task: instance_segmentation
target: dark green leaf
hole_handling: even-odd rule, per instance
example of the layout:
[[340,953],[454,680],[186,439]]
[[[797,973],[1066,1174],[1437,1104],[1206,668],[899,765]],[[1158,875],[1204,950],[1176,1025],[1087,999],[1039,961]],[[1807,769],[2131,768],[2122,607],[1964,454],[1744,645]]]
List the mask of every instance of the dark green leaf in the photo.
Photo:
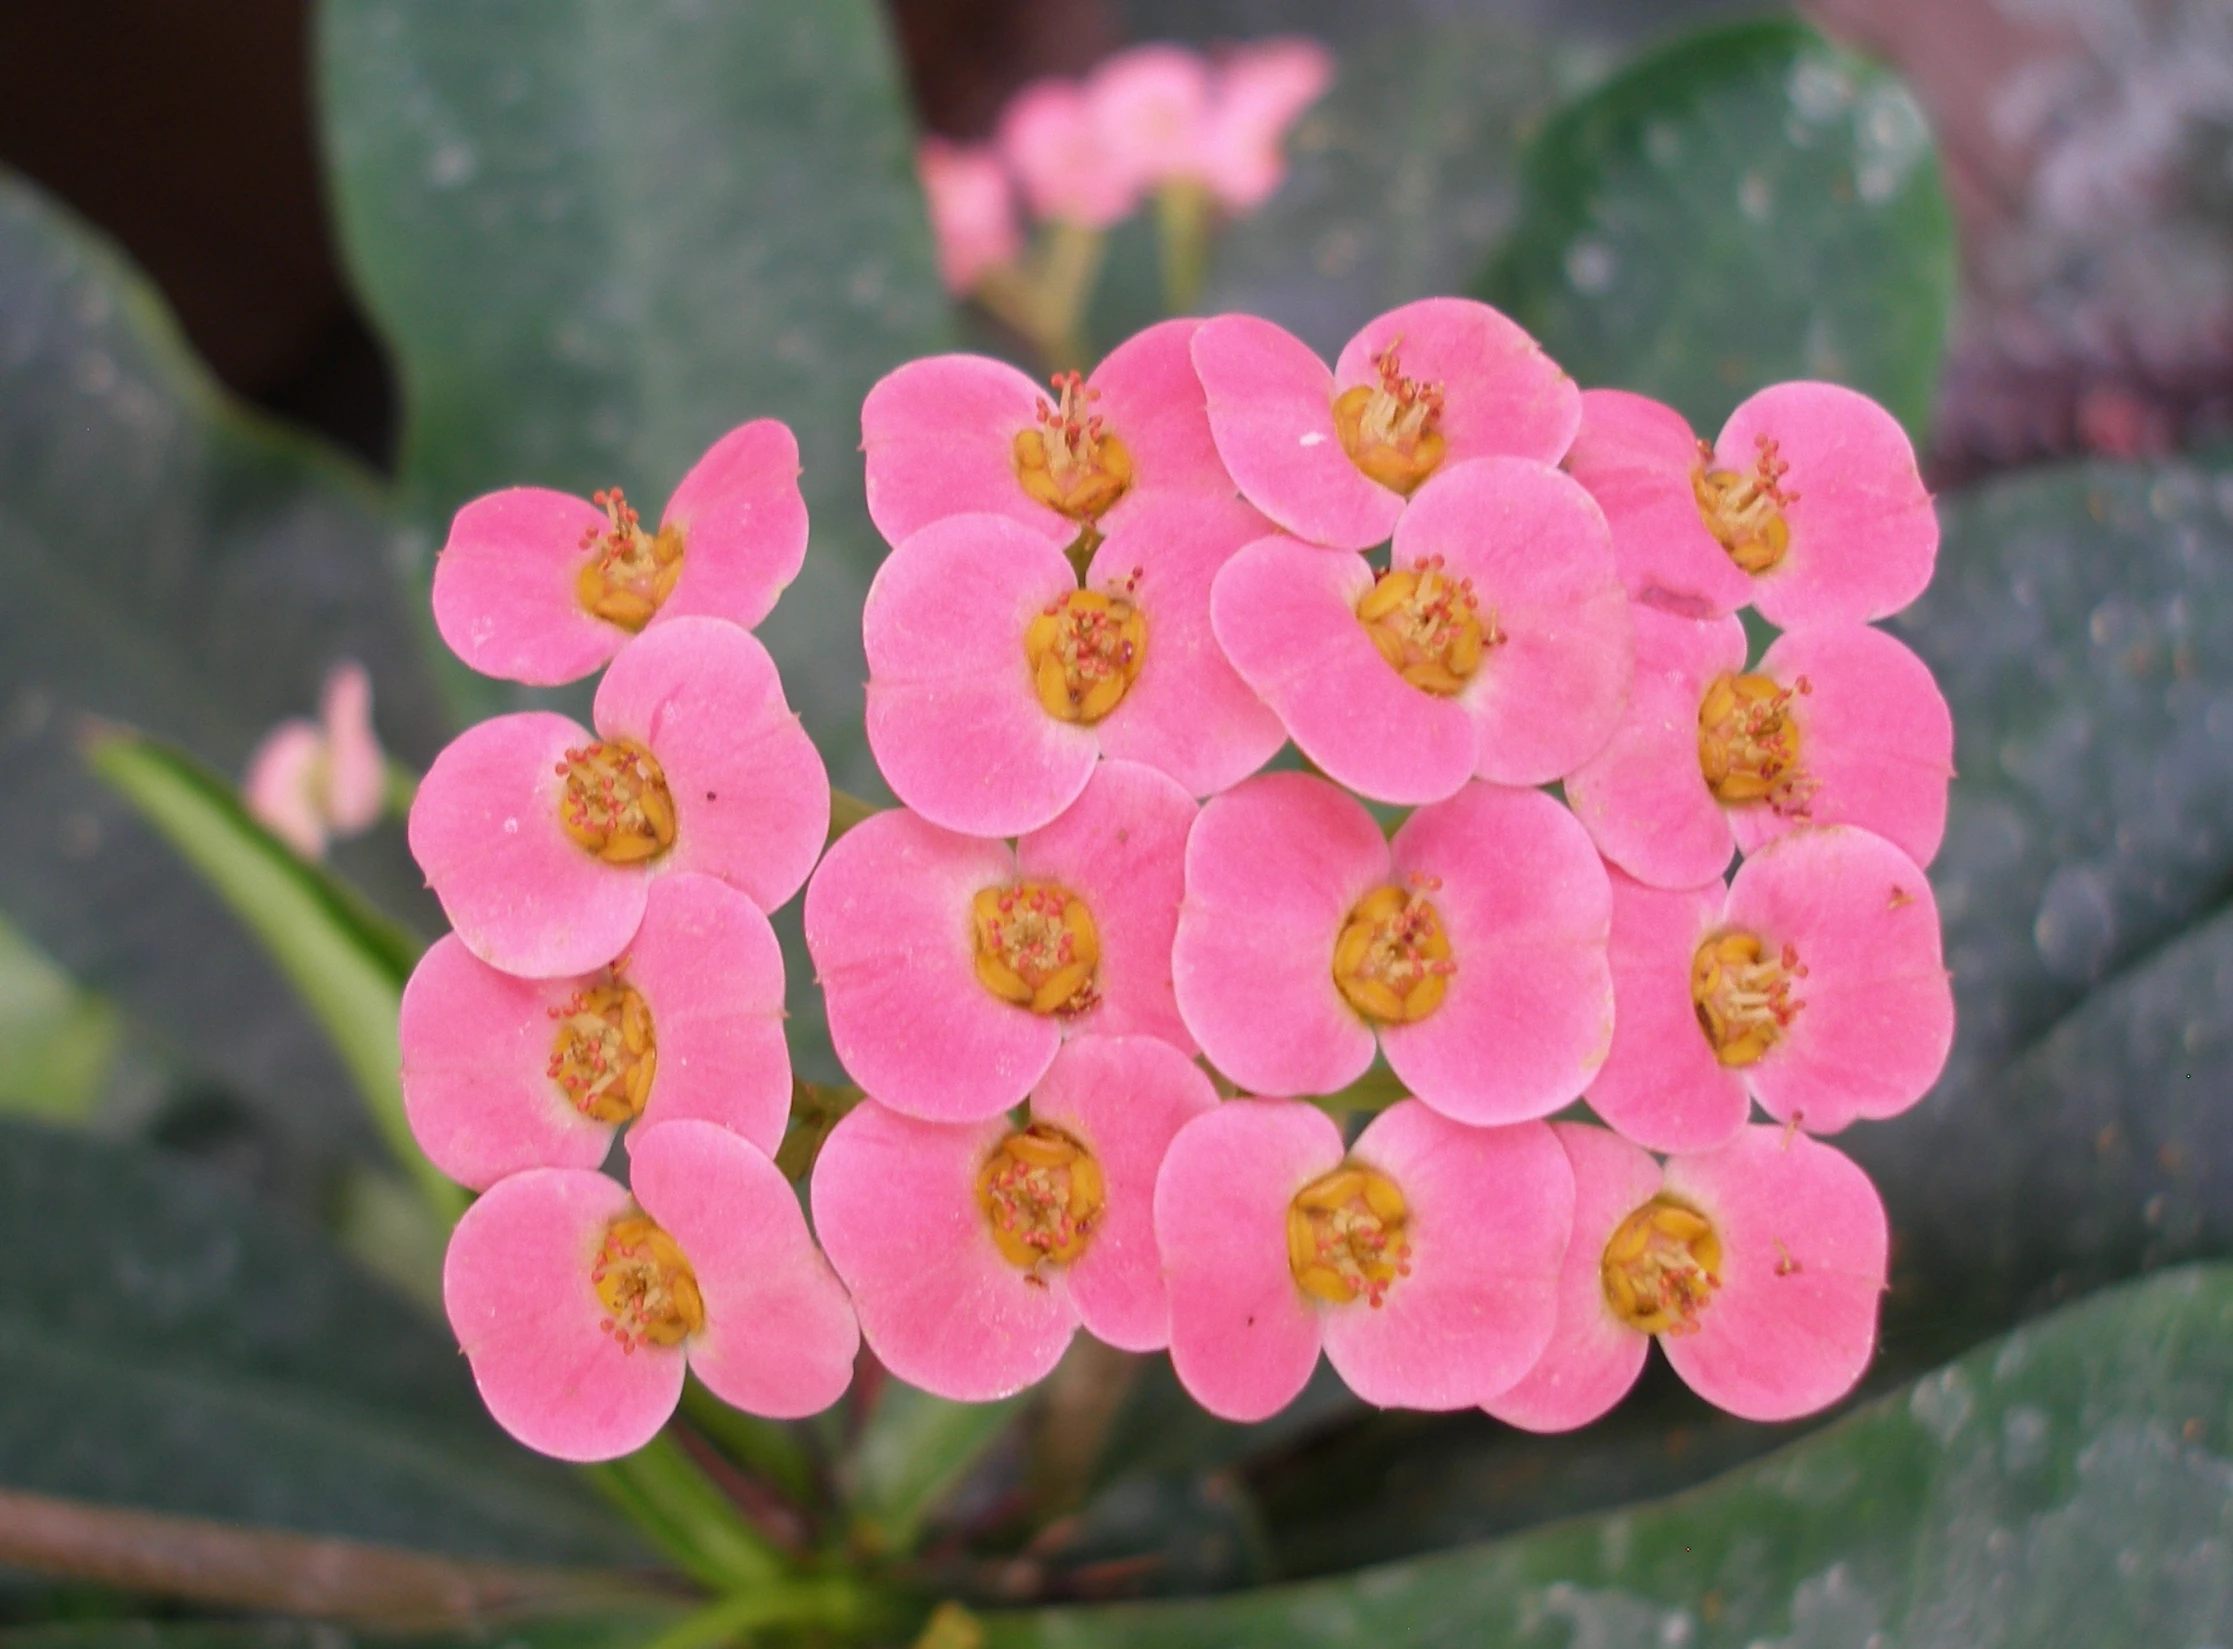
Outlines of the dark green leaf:
[[641,1549],[565,1472],[514,1447],[487,1420],[452,1338],[337,1256],[314,1231],[259,1209],[150,1154],[16,1124],[0,1125],[0,1249],[24,1257],[0,1281],[0,1485],[33,1492],[490,1559],[629,1562]]
[[910,1550],[942,1500],[1004,1435],[1023,1407],[1022,1398],[975,1404],[949,1401],[892,1380],[878,1393],[866,1424],[845,1468],[845,1488],[857,1538],[873,1549],[898,1552]]
[[639,1649],[673,1621],[672,1615],[638,1610],[521,1618],[501,1617],[446,1631],[401,1633],[348,1628],[325,1622],[262,1621],[250,1623],[115,1620],[0,1629],[0,1649]]
[[[151,290],[107,244],[12,179],[0,178],[0,565],[10,596],[0,607],[0,754],[10,778],[0,797],[0,905],[66,970],[176,1044],[201,1068],[303,1124],[362,1140],[369,1137],[319,1036],[255,947],[181,863],[85,771],[75,744],[85,712],[129,722],[176,741],[226,771],[239,771],[255,738],[285,716],[312,712],[324,671],[342,655],[364,660],[375,679],[382,736],[418,761],[440,740],[441,715],[420,671],[417,627],[393,597],[391,534],[368,478],[230,405],[187,352]],[[418,896],[419,882],[391,838],[387,854],[359,861],[391,905]]]
[[1975,1352],[1802,1443],[1674,1499],[1336,1579],[1200,1602],[988,1617],[992,1649],[1190,1649],[1308,1649],[1590,1645],[1592,1649],[1896,1643],[1907,1649],[1991,1649],[2216,1642],[2233,1607],[2233,1269],[2187,1269],[2103,1294]]
[[1622,387],[1670,401],[1709,435],[1742,397],[1772,381],[1831,378],[1877,397],[1918,436],[1928,424],[1955,286],[1954,230],[1926,120],[1900,81],[1793,23],[1759,22],[1700,32],[1642,60],[1554,117],[1527,157],[1519,222],[1482,293],[1508,308],[1581,383]]
[[0,918],[0,1109],[57,1120],[80,1120],[94,1105],[117,1050],[120,1030],[114,1009],[77,986]]

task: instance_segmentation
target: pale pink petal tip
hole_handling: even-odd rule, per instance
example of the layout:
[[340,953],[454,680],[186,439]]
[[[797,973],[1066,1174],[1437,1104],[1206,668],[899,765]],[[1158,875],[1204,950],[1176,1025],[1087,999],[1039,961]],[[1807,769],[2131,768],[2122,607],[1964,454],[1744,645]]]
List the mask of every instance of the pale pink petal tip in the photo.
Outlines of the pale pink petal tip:
[[1643,396],[1620,390],[1596,389],[1581,394],[1582,422],[1565,460],[1566,469],[1597,501],[1607,520],[1623,585],[1637,602],[1689,619],[1717,618],[1734,612],[1752,600],[1753,582],[1709,530],[1699,508],[1694,477],[1700,466],[1699,441],[1676,409]]
[[1138,200],[1138,186],[1129,168],[1109,144],[1082,89],[1073,82],[1048,79],[1029,84],[1013,97],[1000,118],[996,143],[1020,183],[1026,200],[1036,217],[1104,229],[1126,216]]
[[987,271],[1016,262],[1023,246],[1008,178],[998,156],[988,148],[954,144],[934,136],[925,138],[917,149],[917,171],[925,193],[941,278],[951,294],[967,296]]
[[723,435],[680,480],[663,513],[660,531],[681,534],[682,569],[672,591],[650,622],[655,625],[692,615],[719,618],[750,629],[764,619],[802,567],[808,536],[808,518],[799,485],[800,457],[793,432],[779,420],[759,418]]
[[1300,37],[1280,37],[1251,42],[1234,50],[1219,66],[1201,147],[1201,169],[1206,182],[1228,208],[1242,212],[1254,210],[1275,192],[1285,172],[1282,144],[1290,127],[1326,90],[1336,74],[1333,55],[1316,41]]
[[372,687],[369,673],[355,660],[342,660],[329,672],[320,701],[327,760],[324,806],[334,834],[342,838],[363,833],[379,820],[385,802],[386,764],[372,721]]
[[1842,1154],[1800,1132],[1756,1125],[1716,1151],[1672,1158],[1666,1165],[1665,1190],[1699,1210],[1714,1225],[1723,1252],[1718,1284],[1689,1332],[1662,1336],[1662,1344],[1678,1373],[1705,1399],[1741,1417],[1765,1422],[1794,1418],[1826,1407],[1854,1388],[1873,1354],[1879,1308],[1887,1280],[1888,1228],[1882,1202],[1865,1174]]
[[578,679],[606,664],[629,639],[629,631],[593,615],[583,605],[576,585],[591,543],[610,527],[606,513],[585,499],[543,488],[517,487],[474,499],[459,510],[432,574],[432,605],[438,632],[463,662],[481,673],[533,685],[557,685]]
[[329,822],[319,796],[319,780],[327,743],[316,724],[301,718],[292,718],[275,726],[252,750],[242,783],[242,803],[251,816],[304,858],[322,859],[327,846]]
[[634,1212],[628,1192],[598,1172],[566,1169],[533,1169],[499,1181],[464,1213],[453,1234],[444,1265],[445,1309],[492,1416],[519,1441],[541,1452],[572,1461],[606,1460],[627,1454],[650,1440],[673,1411],[684,1382],[685,1354],[680,1346],[621,1344],[592,1278],[612,1223]]

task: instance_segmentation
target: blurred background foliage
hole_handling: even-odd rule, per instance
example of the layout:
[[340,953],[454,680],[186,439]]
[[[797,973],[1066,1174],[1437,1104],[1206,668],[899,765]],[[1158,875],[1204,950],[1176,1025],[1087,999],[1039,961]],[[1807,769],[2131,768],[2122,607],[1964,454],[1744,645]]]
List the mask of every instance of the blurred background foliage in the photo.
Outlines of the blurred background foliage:
[[[699,0],[237,0],[224,8],[94,0],[0,17],[13,89],[0,114],[0,761],[0,1221],[16,1259],[0,1284],[0,1646],[715,1642],[750,1617],[690,1615],[686,1575],[748,1603],[754,1551],[880,1574],[894,1611],[858,1629],[907,1642],[939,1597],[938,1644],[2057,1644],[2197,1641],[2232,1612],[2233,1083],[2233,473],[2220,459],[2233,407],[2233,20],[2211,0],[1815,0],[1804,22],[1699,0],[893,0],[720,6]],[[1935,881],[1962,1013],[1955,1062],[1923,1108],[1843,1139],[1884,1188],[1896,1239],[1880,1361],[1847,1412],[1772,1429],[1715,1416],[1666,1377],[1578,1436],[1533,1439],[1476,1416],[1370,1415],[1325,1380],[1263,1427],[1223,1426],[1183,1399],[1164,1364],[1080,1351],[1033,1399],[964,1409],[870,1377],[820,1422],[775,1428],[692,1401],[660,1458],[603,1486],[523,1453],[489,1424],[429,1298],[439,1250],[393,1124],[392,993],[438,919],[392,826],[306,867],[243,820],[223,781],[344,655],[372,667],[382,739],[410,767],[506,694],[441,662],[426,630],[423,579],[451,510],[495,484],[625,485],[650,501],[728,424],[772,413],[799,430],[816,548],[765,634],[839,783],[879,795],[859,737],[859,599],[881,551],[860,503],[857,403],[879,373],[963,335],[936,281],[909,156],[918,127],[980,137],[1016,85],[1157,35],[1206,42],[1311,33],[1341,53],[1338,83],[1297,132],[1286,186],[1217,245],[1204,306],[1262,312],[1329,350],[1378,309],[1434,291],[1471,291],[1511,308],[1578,377],[1661,394],[1706,429],[1760,382],[1831,376],[1879,395],[1918,436],[1946,523],[1937,584],[1895,627],[1933,665],[1956,711],[1960,776]],[[1120,228],[1091,324],[1102,347],[1155,316],[1153,237]],[[792,1005],[803,1072],[835,1077],[795,943]]]

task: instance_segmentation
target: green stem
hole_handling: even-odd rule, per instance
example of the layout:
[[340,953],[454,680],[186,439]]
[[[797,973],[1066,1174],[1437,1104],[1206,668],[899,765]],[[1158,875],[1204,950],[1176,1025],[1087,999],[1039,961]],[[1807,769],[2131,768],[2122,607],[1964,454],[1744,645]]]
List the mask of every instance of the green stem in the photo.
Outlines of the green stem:
[[1156,196],[1160,259],[1165,306],[1170,315],[1190,313],[1203,284],[1214,217],[1214,200],[1208,188],[1192,178],[1176,178],[1162,185]]
[[789,1426],[742,1412],[719,1400],[693,1378],[685,1387],[680,1410],[689,1423],[740,1466],[795,1503],[804,1503],[814,1494],[817,1463],[796,1432]]
[[650,1642],[645,1649],[709,1649],[734,1642],[743,1634],[770,1627],[815,1629],[854,1637],[887,1622],[897,1613],[891,1601],[871,1593],[850,1576],[831,1576],[779,1582],[720,1599],[686,1618]]
[[1408,1096],[1408,1090],[1392,1071],[1382,1066],[1376,1066],[1347,1087],[1333,1094],[1315,1098],[1311,1102],[1338,1120],[1351,1112],[1384,1110]]
[[583,1468],[584,1474],[683,1571],[712,1590],[727,1592],[776,1584],[784,1567],[781,1559],[668,1433],[662,1432],[641,1450],[619,1460]]
[[1103,260],[1106,240],[1100,230],[1072,222],[1057,222],[1052,229],[1039,265],[1040,331],[1034,340],[1047,368],[1055,373],[1083,369],[1086,363],[1083,317]]
[[383,804],[388,816],[400,819],[407,817],[420,783],[420,776],[391,757],[386,763],[384,773]]
[[831,805],[828,839],[832,842],[882,809],[871,803],[832,786],[830,791]]

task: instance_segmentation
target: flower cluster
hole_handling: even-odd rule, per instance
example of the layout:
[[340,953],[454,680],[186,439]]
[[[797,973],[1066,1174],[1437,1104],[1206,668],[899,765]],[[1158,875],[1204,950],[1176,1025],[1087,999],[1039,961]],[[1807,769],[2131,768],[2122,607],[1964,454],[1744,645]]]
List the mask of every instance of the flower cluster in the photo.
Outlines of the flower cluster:
[[[566,1459],[609,1459],[646,1443],[675,1407],[687,1367],[727,1402],[766,1416],[801,1417],[833,1403],[849,1383],[859,1335],[849,1301],[812,1240],[789,1183],[772,1161],[789,1117],[793,1080],[783,1028],[784,964],[766,913],[795,894],[820,853],[830,817],[826,772],[751,627],[801,567],[808,530],[792,433],[765,419],[729,433],[681,481],[654,531],[616,488],[590,499],[515,487],[460,510],[434,571],[433,606],[442,637],[472,667],[519,682],[555,685],[609,665],[594,695],[594,732],[554,713],[502,715],[468,730],[437,757],[411,807],[409,843],[455,929],[429,951],[407,984],[401,1011],[403,1102],[417,1140],[439,1169],[482,1194],[457,1225],[443,1271],[446,1308],[492,1414],[526,1444]],[[628,1185],[599,1171],[625,1126]]]
[[[727,436],[683,482],[655,532],[615,492],[582,501],[522,488],[466,506],[436,571],[437,622],[468,662],[543,682],[609,665],[589,732],[548,713],[502,717],[469,731],[434,763],[411,814],[411,843],[455,926],[414,975],[403,1006],[406,1106],[431,1159],[483,1195],[459,1225],[445,1276],[450,1313],[497,1418],[537,1448],[590,1459],[645,1439],[672,1407],[686,1358],[716,1394],[766,1415],[807,1413],[841,1392],[859,1339],[900,1379],[963,1401],[1013,1394],[1049,1373],[1078,1329],[1129,1352],[1167,1348],[1187,1390],[1221,1417],[1261,1419],[1296,1395],[1322,1352],[1365,1400],[1563,1429],[1602,1414],[1634,1381],[1651,1338],[1704,1397],[1754,1419],[1805,1414],[1849,1391],[1869,1358],[1888,1256],[1884,1210],[1861,1170],[1818,1137],[1916,1104],[1947,1057],[1953,1013],[1929,881],[1951,769],[1949,717],[1926,668],[1872,624],[1929,580],[1936,526],[1905,437],[1873,402],[1828,384],[1781,384],[1744,403],[1713,446],[1640,397],[1580,390],[1514,322],[1480,302],[1430,298],[1373,319],[1329,366],[1292,335],[1247,315],[1162,322],[1044,389],[1002,362],[960,354],[906,363],[862,407],[868,507],[890,546],[864,607],[868,744],[898,801],[831,843],[825,775],[749,630],[799,566],[806,533],[789,433],[764,422]],[[863,1093],[822,1143],[807,1195],[820,1252],[771,1156],[788,1116],[781,962],[764,913],[805,885],[804,924],[837,1055]],[[1749,603],[1784,631],[1755,661],[1735,609]],[[598,1171],[624,1127],[629,1188]],[[1401,1093],[1352,1138],[1335,1119]]]

